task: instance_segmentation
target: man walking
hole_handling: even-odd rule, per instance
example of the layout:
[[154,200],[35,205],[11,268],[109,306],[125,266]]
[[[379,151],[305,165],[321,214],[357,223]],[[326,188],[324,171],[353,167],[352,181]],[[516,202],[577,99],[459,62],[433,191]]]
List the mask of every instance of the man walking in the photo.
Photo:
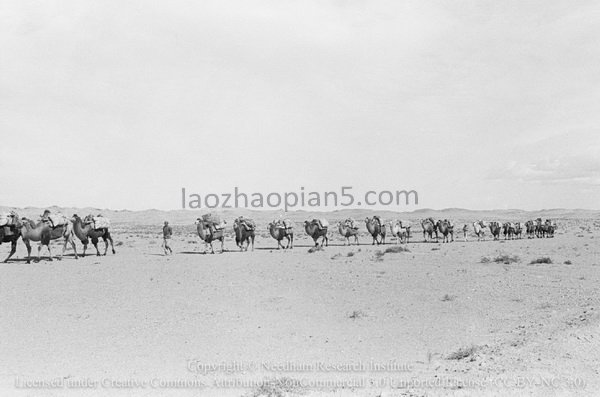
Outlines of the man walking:
[[168,221],[164,221],[163,232],[163,246],[165,255],[171,254],[173,253],[169,243],[173,234],[172,229],[169,225]]

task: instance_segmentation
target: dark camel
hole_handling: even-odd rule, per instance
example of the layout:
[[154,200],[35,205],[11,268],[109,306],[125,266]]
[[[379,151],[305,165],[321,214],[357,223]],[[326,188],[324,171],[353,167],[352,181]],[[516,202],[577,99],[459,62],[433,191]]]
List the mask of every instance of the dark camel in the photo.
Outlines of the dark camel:
[[328,231],[328,227],[325,226],[322,228],[319,227],[318,221],[314,220],[312,221],[305,221],[304,224],[306,233],[313,239],[315,243],[315,247],[319,246],[318,242],[318,238],[322,236],[321,246],[328,246],[328,239],[327,235]]
[[[236,245],[243,251],[247,251],[251,243],[253,252],[254,248],[255,232],[255,227],[253,222],[247,219],[238,218],[233,222],[233,227],[235,235]],[[244,243],[246,243],[245,249],[244,247]]]
[[[449,222],[446,220],[443,221],[439,219],[436,225],[437,230],[442,234],[443,238],[443,243],[447,243],[448,242],[453,241],[453,229]],[[450,241],[449,236],[450,234],[451,239]]]
[[[15,254],[18,240],[21,236],[21,224],[17,216],[15,219],[16,224],[9,226],[4,226],[0,227],[0,244],[5,243],[11,243],[11,249],[9,254],[3,262],[7,263],[10,258]],[[5,228],[9,228],[11,234],[5,234]]]
[[502,228],[500,222],[493,221],[489,223],[489,227],[491,235],[492,235],[494,240],[498,240],[500,236],[500,233]]
[[366,218],[365,221],[368,232],[372,235],[373,239],[372,245],[376,245],[385,244],[386,228],[379,217],[375,216],[372,218]]
[[433,240],[433,234],[435,231],[436,237],[436,242],[438,239],[438,234],[436,225],[433,219],[429,218],[424,220],[421,223],[423,229],[423,233],[424,241],[427,242],[427,237],[428,235],[430,241]]
[[97,252],[97,256],[101,256],[97,245],[99,241],[99,237],[103,239],[105,244],[105,250],[103,255],[106,256],[109,243],[110,243],[113,255],[116,253],[114,247],[113,240],[108,229],[109,228],[95,229],[93,227],[93,219],[91,215],[89,215],[83,220],[76,214],[74,214],[71,220],[73,224],[73,231],[75,235],[83,244],[83,250],[82,257],[85,257],[88,244],[90,239]]

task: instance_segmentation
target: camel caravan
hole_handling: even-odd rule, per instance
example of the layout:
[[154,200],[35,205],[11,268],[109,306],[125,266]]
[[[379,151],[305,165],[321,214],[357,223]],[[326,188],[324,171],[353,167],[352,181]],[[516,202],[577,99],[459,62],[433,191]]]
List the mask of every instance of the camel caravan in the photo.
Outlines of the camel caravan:
[[524,233],[529,238],[552,238],[558,226],[554,220],[546,219],[544,223],[540,217],[535,220],[530,220],[524,223],[520,222],[503,222],[495,221],[485,222],[481,220],[473,223],[473,227],[478,241],[485,240],[485,228],[488,227],[493,240],[500,240],[503,235],[505,240],[521,239]]
[[[85,257],[90,240],[96,251],[97,256],[106,255],[110,246],[112,253],[115,254],[109,219],[101,215],[88,215],[82,218],[74,213],[70,219],[59,213],[54,213],[46,210],[37,222],[19,215],[14,211],[0,213],[0,243],[11,243],[11,248],[5,263],[15,254],[18,238],[22,239],[27,249],[27,264],[31,261],[31,242],[38,242],[38,251],[37,260],[40,261],[42,248],[47,247],[49,260],[53,259],[50,244],[52,240],[62,241],[61,259],[69,245],[73,249],[75,259],[79,257],[75,246],[78,239],[84,247],[81,256]],[[557,228],[556,221],[537,219],[524,222],[477,221],[472,223],[472,229],[477,241],[485,241],[487,228],[492,240],[511,240],[525,238],[552,238]],[[408,244],[412,235],[410,221],[397,219],[385,222],[378,216],[365,218],[365,229],[372,238],[372,245],[383,245],[387,235],[391,235],[397,244]],[[214,242],[220,242],[220,252],[224,252],[227,222],[214,214],[206,214],[196,219],[195,223],[198,236],[205,244],[205,252],[210,246],[210,253],[215,253]],[[454,225],[449,219],[435,220],[432,217],[420,220],[424,242],[439,242],[448,243],[454,241]],[[251,219],[240,216],[233,221],[233,234],[237,247],[242,251],[253,251],[257,228],[256,223]],[[269,222],[267,229],[271,237],[277,241],[277,249],[294,249],[294,223],[288,219],[280,219]],[[313,240],[315,247],[329,246],[329,221],[316,218],[304,221],[304,232]],[[348,218],[336,224],[338,233],[344,240],[344,245],[359,245],[360,227],[354,219]],[[463,241],[468,241],[469,224],[462,226]],[[104,250],[102,254],[97,246],[101,238],[104,243]]]
[[[520,239],[526,231],[529,238],[529,224],[535,225],[538,231],[534,232],[535,237],[552,237],[556,228],[556,223],[548,220],[544,223],[539,219],[523,223],[502,222],[495,221],[487,222],[480,220],[472,223],[473,231],[478,241],[485,240],[485,229],[488,227],[493,240],[500,240],[503,235],[505,239]],[[365,229],[372,238],[372,245],[383,245],[389,228],[389,233],[395,240],[396,244],[408,244],[412,235],[410,221],[404,220],[393,220],[386,223],[378,216],[365,218]],[[448,243],[454,241],[454,225],[449,219],[437,220],[428,218],[421,221],[424,242],[439,242]],[[224,234],[226,223],[213,215],[206,215],[196,221],[199,236],[211,249],[213,254],[212,241],[217,240],[221,241],[221,252],[223,252]],[[293,222],[288,219],[280,219],[269,222],[267,229],[271,237],[277,241],[277,249],[292,249],[294,245]],[[256,226],[255,222],[248,218],[238,217],[233,224],[233,228],[236,244],[242,251],[247,251],[250,246],[253,251]],[[313,241],[315,247],[329,246],[329,222],[325,219],[315,219],[306,220],[303,224],[305,232]],[[348,218],[336,224],[338,233],[344,240],[344,245],[359,245],[360,228],[354,219]],[[462,229],[464,241],[468,241],[469,227],[466,223]],[[287,244],[282,244],[285,239]]]
[[18,238],[22,239],[27,249],[27,263],[31,263],[31,242],[38,242],[37,262],[41,259],[42,246],[48,249],[48,261],[53,260],[50,244],[52,240],[59,240],[63,242],[62,252],[58,259],[62,259],[69,244],[73,248],[75,260],[79,258],[74,240],[79,239],[83,245],[83,257],[90,239],[96,249],[97,255],[101,255],[97,246],[100,237],[106,244],[104,255],[106,255],[109,241],[114,255],[115,253],[112,238],[109,231],[110,221],[101,215],[96,216],[88,215],[82,220],[76,214],[70,219],[59,213],[53,213],[46,209],[38,221],[19,216],[15,211],[0,214],[0,243],[11,243],[10,255],[4,260],[5,264],[15,254]]

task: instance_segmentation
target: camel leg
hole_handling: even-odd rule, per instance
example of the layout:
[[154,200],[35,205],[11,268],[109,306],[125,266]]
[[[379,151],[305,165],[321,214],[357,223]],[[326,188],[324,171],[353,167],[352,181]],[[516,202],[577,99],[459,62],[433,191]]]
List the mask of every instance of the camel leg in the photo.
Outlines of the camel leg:
[[65,238],[63,244],[62,252],[61,253],[59,257],[59,260],[63,260],[62,259],[65,253],[67,246],[68,240],[69,239]]
[[38,254],[37,261],[40,262],[41,258],[41,251],[42,243],[39,243],[38,246]]
[[78,255],[76,249],[75,239],[72,237],[71,239],[70,237],[70,242],[74,251],[75,260],[76,259],[78,259]]
[[104,254],[102,255],[106,256],[108,249],[108,245],[109,245],[107,240],[108,239],[104,238],[105,248]]
[[110,243],[111,247],[111,248],[113,255],[117,253],[116,252],[114,248],[114,245],[112,237],[108,231],[107,230],[107,235],[106,237]]
[[13,240],[12,242],[11,240],[11,250],[9,254],[5,260],[4,259],[4,263],[7,263],[8,261],[14,254],[16,252],[17,240]]
[[[53,261],[53,259],[51,251],[50,242],[46,245],[46,246],[48,250],[49,257],[49,261]],[[40,247],[41,249],[41,244]]]
[[84,243],[82,240],[83,248],[82,258],[83,257],[85,257],[88,244],[88,243],[87,239]]
[[100,256],[101,256],[100,252],[98,248],[98,238],[92,238],[91,240],[94,247],[95,247],[97,254],[95,255]]
[[25,239],[23,240],[26,246],[27,250],[27,264],[30,264],[31,258],[31,253],[32,249],[30,241]]
[[252,237],[252,251],[254,251],[254,239],[255,239],[253,235]]
[[94,248],[96,249],[97,253],[96,255],[98,256],[102,256],[101,255],[98,248],[97,244],[97,240],[96,242],[93,242]]

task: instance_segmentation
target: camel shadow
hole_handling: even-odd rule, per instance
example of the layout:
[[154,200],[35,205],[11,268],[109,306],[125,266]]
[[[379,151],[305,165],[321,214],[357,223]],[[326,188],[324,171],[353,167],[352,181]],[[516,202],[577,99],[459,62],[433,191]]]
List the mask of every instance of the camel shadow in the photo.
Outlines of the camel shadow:
[[[211,252],[207,251],[202,252],[200,251],[180,251],[175,253],[178,253],[176,254],[193,255],[213,255]],[[223,250],[225,251],[215,251],[215,255],[217,254],[224,253],[237,252],[235,251]],[[164,255],[158,254],[153,254],[151,255],[157,255],[162,256]]]

